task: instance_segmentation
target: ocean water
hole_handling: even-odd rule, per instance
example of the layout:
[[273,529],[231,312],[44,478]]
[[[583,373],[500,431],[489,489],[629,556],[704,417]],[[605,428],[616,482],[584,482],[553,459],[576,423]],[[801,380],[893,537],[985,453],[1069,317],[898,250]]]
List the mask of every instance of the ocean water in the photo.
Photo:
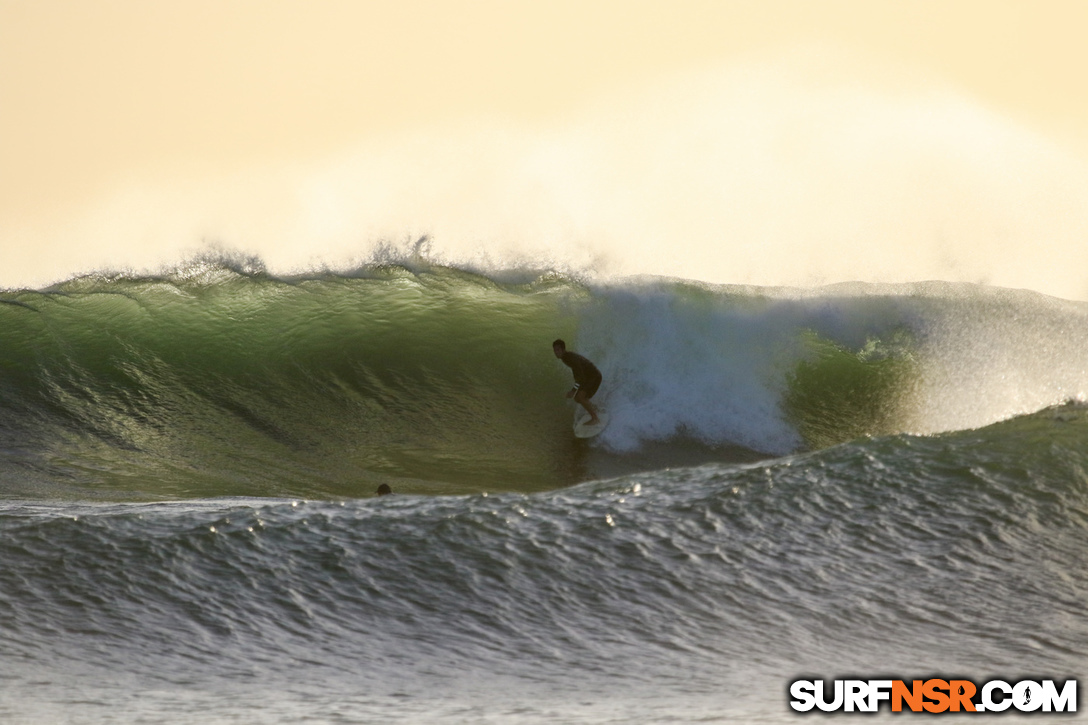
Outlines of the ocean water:
[[[90,274],[43,289],[0,292],[0,721],[5,723],[792,722],[787,685],[798,677],[957,675],[973,679],[1082,678],[1088,660],[1088,305],[1031,292],[959,283],[849,284],[804,289],[728,286],[650,277],[591,280],[540,270],[473,271],[418,262],[278,278],[255,266],[208,258],[154,276]],[[588,442],[571,436],[570,373],[550,353],[556,336],[596,362],[606,378],[598,399],[613,417],[608,430]],[[374,496],[384,482],[396,495]]]

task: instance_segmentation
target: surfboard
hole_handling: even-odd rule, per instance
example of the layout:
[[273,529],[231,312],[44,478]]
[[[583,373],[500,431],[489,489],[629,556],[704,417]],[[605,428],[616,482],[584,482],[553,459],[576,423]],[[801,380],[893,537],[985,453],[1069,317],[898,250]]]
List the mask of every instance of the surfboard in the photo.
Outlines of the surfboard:
[[574,435],[579,438],[590,438],[595,436],[602,432],[607,426],[609,421],[609,415],[598,409],[598,417],[601,423],[597,425],[589,425],[590,415],[584,410],[580,410],[575,419],[574,428]]

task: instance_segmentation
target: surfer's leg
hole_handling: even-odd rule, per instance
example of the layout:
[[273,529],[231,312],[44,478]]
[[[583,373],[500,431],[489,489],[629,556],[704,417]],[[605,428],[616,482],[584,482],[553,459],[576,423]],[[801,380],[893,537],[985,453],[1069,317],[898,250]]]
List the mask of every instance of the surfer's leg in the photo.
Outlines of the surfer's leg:
[[590,414],[590,424],[596,425],[600,423],[596,408],[589,401],[584,390],[581,389],[575,394],[574,399],[577,403],[581,404],[585,410]]

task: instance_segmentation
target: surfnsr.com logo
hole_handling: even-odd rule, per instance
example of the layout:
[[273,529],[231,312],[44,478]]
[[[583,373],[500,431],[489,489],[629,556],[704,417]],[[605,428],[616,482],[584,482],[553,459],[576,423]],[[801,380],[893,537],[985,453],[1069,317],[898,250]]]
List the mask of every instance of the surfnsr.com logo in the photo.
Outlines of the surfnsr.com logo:
[[790,706],[797,712],[849,712],[870,713],[878,711],[882,702],[887,702],[892,712],[938,713],[951,712],[1003,712],[1011,709],[1022,713],[1045,712],[1060,712],[1073,713],[1077,711],[1077,679],[1066,680],[1060,686],[1050,679],[1020,681],[1014,684],[1001,680],[991,680],[979,686],[971,680],[930,678],[925,680],[879,679],[838,679],[829,684],[823,680],[796,680],[790,684]]

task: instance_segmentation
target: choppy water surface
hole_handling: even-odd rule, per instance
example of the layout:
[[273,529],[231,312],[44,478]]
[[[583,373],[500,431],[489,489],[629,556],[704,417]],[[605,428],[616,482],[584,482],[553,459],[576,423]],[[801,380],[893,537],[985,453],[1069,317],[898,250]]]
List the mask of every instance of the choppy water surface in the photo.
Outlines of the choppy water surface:
[[[83,278],[43,291],[4,292],[0,318],[0,717],[5,722],[587,722],[793,719],[785,689],[798,676],[958,674],[973,677],[1082,676],[1088,650],[1088,409],[1088,307],[1038,295],[960,285],[854,286],[805,291],[712,287],[657,279],[587,285],[556,275],[479,276],[458,269],[385,267],[284,281],[208,263],[159,278]],[[560,335],[602,367],[611,426],[589,444],[570,436],[569,372],[551,356],[550,341]],[[390,483],[397,495],[373,498],[378,483]]]

